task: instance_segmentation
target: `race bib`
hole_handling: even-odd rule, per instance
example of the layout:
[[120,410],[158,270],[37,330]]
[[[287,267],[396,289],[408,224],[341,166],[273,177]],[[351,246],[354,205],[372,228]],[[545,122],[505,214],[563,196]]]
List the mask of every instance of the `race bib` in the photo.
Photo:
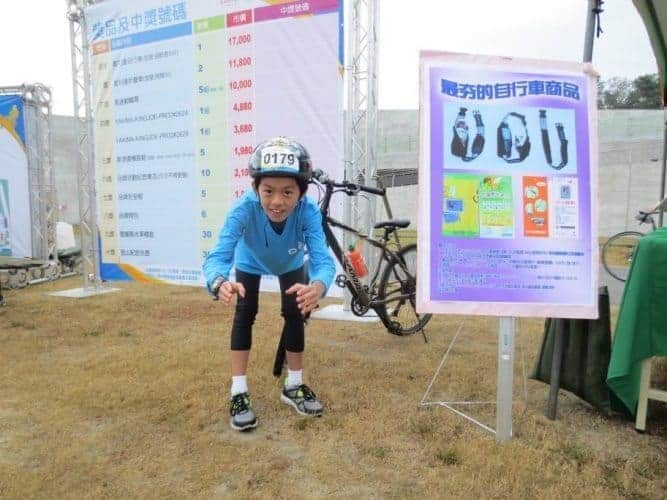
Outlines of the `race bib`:
[[264,170],[274,169],[278,168],[282,170],[294,170],[295,174],[299,172],[299,165],[297,156],[292,149],[284,146],[270,146],[262,149],[260,168]]

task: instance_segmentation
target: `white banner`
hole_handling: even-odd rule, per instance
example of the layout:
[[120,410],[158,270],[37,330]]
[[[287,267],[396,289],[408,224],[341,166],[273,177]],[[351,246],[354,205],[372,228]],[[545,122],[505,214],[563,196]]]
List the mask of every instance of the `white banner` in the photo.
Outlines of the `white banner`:
[[25,144],[24,119],[24,109],[22,97],[18,95],[0,95],[0,256],[15,257],[19,258],[32,257],[32,243],[28,162]]
[[251,187],[247,165],[250,152],[258,142],[276,135],[290,136],[306,146],[316,167],[342,178],[342,13],[340,0],[317,0],[289,2],[239,0],[193,1],[115,0],[99,3],[86,9],[92,53],[96,159],[103,279],[157,280],[188,284],[202,284],[201,262],[215,242],[230,205]]

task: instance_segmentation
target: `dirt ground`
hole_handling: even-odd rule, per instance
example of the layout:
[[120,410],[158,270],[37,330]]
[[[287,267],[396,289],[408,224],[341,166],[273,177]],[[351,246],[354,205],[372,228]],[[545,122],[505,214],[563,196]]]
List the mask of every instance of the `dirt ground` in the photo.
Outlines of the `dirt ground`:
[[[81,287],[81,278],[76,277],[6,292],[7,306],[0,309],[0,498],[446,498],[667,498],[667,404],[652,402],[647,434],[636,433],[632,422],[619,415],[607,417],[571,394],[561,390],[557,421],[544,417],[549,386],[529,379],[525,387],[520,359],[530,373],[542,338],[543,320],[518,320],[513,440],[497,445],[493,435],[440,405],[420,406],[420,402],[454,334],[461,329],[461,337],[430,391],[428,399],[495,400],[497,319],[438,315],[427,326],[428,344],[419,335],[401,338],[387,334],[379,324],[314,320],[308,325],[305,378],[325,404],[325,415],[317,420],[301,417],[279,401],[280,382],[270,374],[281,324],[277,295],[262,294],[250,364],[249,384],[260,427],[249,433],[239,433],[229,428],[229,326],[232,310],[210,300],[202,289],[132,283],[115,284],[121,291],[82,299],[51,297],[46,292]],[[484,423],[494,425],[492,404],[470,409]]]

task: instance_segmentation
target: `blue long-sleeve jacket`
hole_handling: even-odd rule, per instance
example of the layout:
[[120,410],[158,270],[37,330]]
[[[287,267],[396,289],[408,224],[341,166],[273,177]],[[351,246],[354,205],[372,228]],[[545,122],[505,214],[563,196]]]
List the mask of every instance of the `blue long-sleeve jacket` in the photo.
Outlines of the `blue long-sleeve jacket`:
[[287,219],[281,235],[276,233],[262,208],[257,194],[253,191],[249,191],[233,205],[219,234],[217,243],[209,253],[203,264],[203,271],[208,287],[219,275],[228,280],[230,269],[234,266],[244,272],[256,274],[280,275],[297,269],[304,264],[304,248],[308,248],[309,262],[309,282],[320,281],[328,289],[332,283],[335,272],[333,260],[328,250],[322,227],[321,213],[316,203],[306,196],[300,199],[293,211]]

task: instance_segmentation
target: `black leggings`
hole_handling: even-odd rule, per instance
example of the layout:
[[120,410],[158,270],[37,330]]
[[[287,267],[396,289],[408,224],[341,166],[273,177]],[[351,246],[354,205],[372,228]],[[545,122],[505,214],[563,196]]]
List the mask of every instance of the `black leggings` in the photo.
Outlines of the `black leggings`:
[[[250,350],[252,343],[252,327],[258,310],[259,290],[261,276],[244,272],[236,269],[236,281],[244,285],[246,294],[244,298],[237,295],[237,301],[231,336],[231,350]],[[306,279],[304,267],[298,269],[279,276],[281,295],[281,314],[284,319],[284,323],[282,335],[285,349],[290,352],[304,352],[304,318],[298,308],[296,301],[296,294],[285,294],[286,290],[296,283],[306,283]]]

